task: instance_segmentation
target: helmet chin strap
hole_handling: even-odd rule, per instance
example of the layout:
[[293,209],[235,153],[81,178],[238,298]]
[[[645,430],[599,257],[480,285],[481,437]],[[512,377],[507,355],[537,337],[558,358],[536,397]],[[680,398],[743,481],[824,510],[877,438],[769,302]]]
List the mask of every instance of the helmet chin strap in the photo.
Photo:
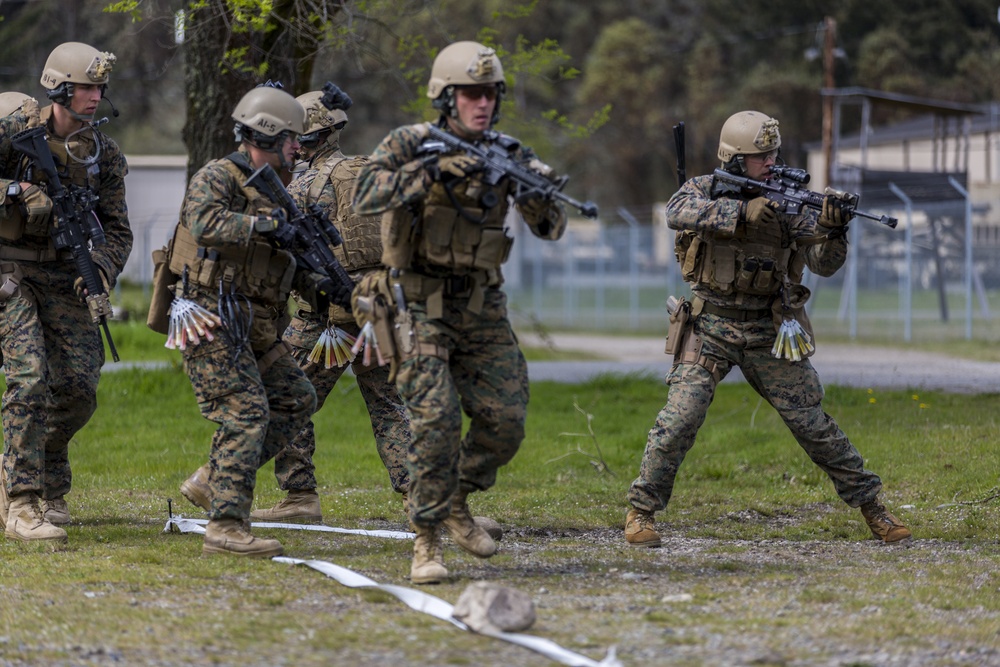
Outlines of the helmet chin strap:
[[60,103],[67,111],[72,118],[83,123],[88,124],[93,122],[95,117],[96,113],[88,114],[87,115],[76,112],[71,108],[70,103]]

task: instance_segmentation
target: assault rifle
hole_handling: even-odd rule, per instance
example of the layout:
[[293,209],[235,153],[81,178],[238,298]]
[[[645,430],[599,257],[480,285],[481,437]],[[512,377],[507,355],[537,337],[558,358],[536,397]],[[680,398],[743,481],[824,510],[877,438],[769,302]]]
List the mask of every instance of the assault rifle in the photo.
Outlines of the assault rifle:
[[[343,241],[339,232],[319,205],[315,203],[308,205],[308,213],[301,210],[287,191],[275,170],[268,164],[264,164],[251,175],[244,185],[254,187],[285,211],[288,217],[288,233],[282,234],[280,228],[274,237],[276,245],[293,253],[297,261],[310,270],[326,277],[331,281],[329,293],[334,294],[332,289],[338,282],[349,292],[354,289],[354,283],[331,250],[331,246],[340,246]],[[347,307],[345,303],[338,304]]]
[[[781,166],[772,166],[771,177],[763,181],[733,174],[719,168],[714,169],[715,186],[725,192],[738,193],[741,189],[759,190],[764,197],[777,204],[777,211],[791,215],[799,215],[804,207],[822,210],[824,195],[801,187],[809,182],[810,176],[805,170]],[[898,219],[884,215],[880,216],[857,210],[860,195],[855,193],[844,193],[844,210],[853,216],[873,220],[894,229],[898,223]]]
[[88,243],[95,248],[105,245],[106,239],[99,220],[94,210],[99,198],[86,188],[71,185],[67,187],[62,184],[43,127],[35,127],[18,133],[12,137],[12,147],[29,158],[47,179],[46,191],[52,202],[53,224],[51,234],[56,251],[70,249],[77,271],[82,278],[87,292],[86,301],[92,321],[101,327],[114,361],[120,361],[106,319],[114,313],[109,298],[89,250]]
[[515,199],[536,193],[544,199],[557,199],[577,209],[586,217],[596,218],[598,214],[598,206],[592,202],[580,202],[561,192],[569,177],[563,176],[555,180],[550,179],[538,172],[511,158],[508,153],[520,145],[517,140],[492,130],[485,132],[484,137],[490,144],[486,146],[467,142],[431,124],[430,131],[431,139],[424,141],[418,152],[422,155],[438,155],[455,151],[461,151],[480,160],[483,164],[484,182],[488,185],[496,185],[504,177],[510,178],[516,185]]

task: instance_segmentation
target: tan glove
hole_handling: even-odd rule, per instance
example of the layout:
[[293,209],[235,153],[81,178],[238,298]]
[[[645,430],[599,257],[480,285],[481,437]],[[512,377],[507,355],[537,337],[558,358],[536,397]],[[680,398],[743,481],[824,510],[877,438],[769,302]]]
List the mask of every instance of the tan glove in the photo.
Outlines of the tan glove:
[[846,203],[840,197],[835,194],[828,194],[824,197],[821,214],[818,219],[818,224],[829,229],[837,229],[846,227],[853,217],[852,212],[846,208]]
[[[74,282],[74,290],[81,301],[85,302],[88,295],[84,279],[81,275]],[[103,289],[103,294],[110,295],[110,291],[109,282],[106,277],[103,270],[99,267],[95,267],[98,275],[100,277]]]
[[20,203],[24,210],[27,220],[28,227],[40,227],[45,224],[52,211],[52,201],[46,193],[41,188],[33,184],[23,190],[19,198]]
[[745,222],[760,225],[777,224],[777,204],[764,197],[758,197],[742,204],[741,209],[741,219]]
[[428,170],[435,181],[466,178],[472,174],[482,170],[484,165],[478,158],[464,154],[455,154],[441,157],[427,166]]
[[521,212],[523,217],[533,219],[541,219],[546,213],[549,205],[549,201],[540,196],[529,196],[519,197],[516,202]]

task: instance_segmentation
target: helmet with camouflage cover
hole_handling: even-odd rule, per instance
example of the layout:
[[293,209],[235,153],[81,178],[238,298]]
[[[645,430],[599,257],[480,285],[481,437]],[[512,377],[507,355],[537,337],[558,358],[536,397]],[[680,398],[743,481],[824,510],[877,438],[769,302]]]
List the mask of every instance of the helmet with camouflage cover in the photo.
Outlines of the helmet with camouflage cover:
[[474,41],[460,41],[449,45],[440,51],[434,61],[428,84],[427,96],[433,101],[433,106],[445,114],[455,116],[454,86],[474,86],[492,83],[498,87],[498,97],[492,120],[494,124],[499,118],[499,111],[505,88],[505,82],[502,65],[494,49]]
[[348,121],[348,116],[342,108],[327,109],[321,101],[324,95],[324,91],[311,91],[295,98],[304,108],[307,116],[305,130],[300,139],[301,145],[309,150],[315,148],[325,141],[330,144],[339,144],[339,134]]
[[8,92],[0,93],[0,117],[10,115],[19,109],[26,100],[33,99],[28,95],[23,93],[10,91],[12,92]]
[[283,142],[279,141],[291,135],[302,134],[306,128],[306,114],[302,105],[288,93],[276,87],[263,86],[252,89],[243,96],[235,108],[231,117],[236,123],[234,130],[237,141],[247,141],[264,150],[271,150]]
[[74,84],[100,85],[103,97],[110,75],[117,58],[111,52],[102,52],[87,44],[78,42],[66,42],[53,49],[46,60],[40,80],[41,85],[45,88],[49,99],[68,108],[74,91]]
[[777,120],[757,111],[748,110],[735,113],[727,119],[721,130],[718,153],[718,157],[723,163],[724,169],[737,168],[741,174],[745,169],[741,156],[767,153],[778,150],[782,145]]

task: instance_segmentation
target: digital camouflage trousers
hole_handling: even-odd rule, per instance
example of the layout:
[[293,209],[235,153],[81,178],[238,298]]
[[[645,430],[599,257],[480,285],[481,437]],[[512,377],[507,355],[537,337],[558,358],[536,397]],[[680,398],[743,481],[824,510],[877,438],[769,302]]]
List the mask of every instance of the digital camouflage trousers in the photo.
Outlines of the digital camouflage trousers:
[[[738,366],[751,387],[776,410],[802,449],[830,478],[838,495],[851,507],[857,507],[875,498],[881,489],[880,477],[864,468],[863,458],[834,420],[822,407],[824,392],[816,371],[808,360],[796,362],[774,358],[771,353],[776,333],[770,317],[744,322],[704,313],[694,321],[694,333],[703,339],[702,354],[716,362],[720,379]],[[629,488],[628,501],[633,507],[652,512],[664,509],[670,500],[679,467],[693,444],[715,394],[716,380],[704,366],[696,364],[679,364],[673,367],[667,379],[669,387],[667,400],[649,433],[638,477]]]
[[184,351],[184,364],[202,415],[219,426],[212,437],[209,484],[213,495],[209,518],[249,518],[257,470],[283,449],[308,423],[316,404],[316,394],[310,382],[290,354],[281,355],[261,373],[256,357],[267,351],[264,343],[255,344],[257,355],[247,346],[234,358],[233,350],[222,335]]
[[46,499],[59,498],[70,491],[72,479],[69,457],[69,445],[72,438],[90,419],[97,407],[97,387],[105,356],[98,328],[91,320],[88,309],[76,295],[73,286],[76,272],[71,262],[22,262],[24,277],[20,286],[6,302],[0,305],[0,338],[6,382],[2,403],[4,457],[9,493],[15,495],[31,491]]
[[[468,297],[444,297],[443,317],[430,320],[424,301],[409,304],[419,354],[402,362],[396,379],[397,387],[409,414],[413,440],[409,456],[411,521],[418,525],[432,525],[443,521],[450,514],[450,498],[459,485],[470,491],[489,489],[495,483],[497,470],[511,460],[518,450],[523,439],[529,393],[526,363],[507,319],[506,296],[499,289],[487,289],[481,313],[475,314],[466,309]],[[469,429],[462,437],[463,412],[470,417]]]
[[[410,438],[409,424],[405,409],[394,385],[388,381],[389,366],[364,365],[360,354],[351,365],[361,394],[369,414],[377,451],[388,473],[391,485],[396,492],[403,493],[409,489],[409,477],[406,461]],[[309,356],[326,325],[325,320],[306,313],[293,318],[282,338],[292,346],[292,355],[313,385],[317,396],[317,411],[322,408],[337,382],[347,370],[347,366],[326,368],[323,362],[313,363],[309,361]],[[291,442],[275,456],[275,474],[280,488],[287,490],[315,489],[317,484],[313,459],[316,448],[316,438],[314,425],[311,419]],[[360,331],[356,324],[339,324],[339,328],[356,337]],[[341,446],[351,446],[355,443],[336,443]]]

